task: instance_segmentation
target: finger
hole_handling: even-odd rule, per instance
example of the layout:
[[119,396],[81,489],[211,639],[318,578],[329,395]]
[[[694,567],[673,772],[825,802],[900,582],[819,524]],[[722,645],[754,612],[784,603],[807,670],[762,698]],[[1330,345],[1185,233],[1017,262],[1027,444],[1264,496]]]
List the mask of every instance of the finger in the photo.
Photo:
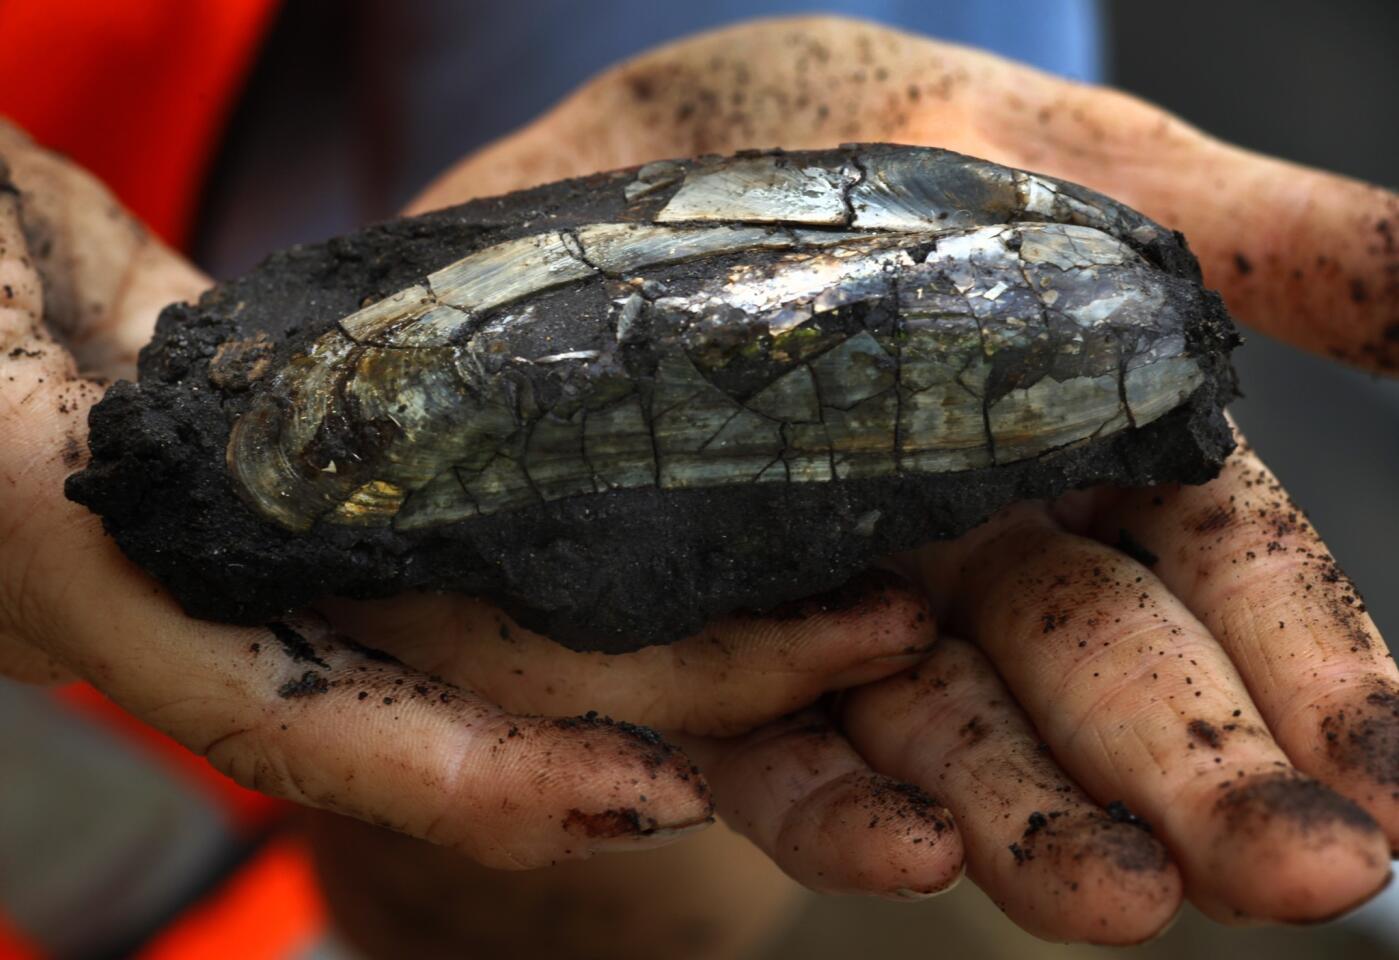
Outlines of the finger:
[[846,731],[856,749],[875,769],[928,790],[944,800],[962,828],[969,876],[1018,926],[1041,938],[1107,944],[1137,943],[1155,936],[1170,922],[1181,902],[1181,879],[1161,843],[1137,823],[1113,817],[1092,802],[1055,763],[984,657],[966,642],[944,637],[928,660],[895,677],[850,692],[843,713]]
[[[530,868],[605,851],[649,848],[709,823],[711,808],[705,783],[685,756],[649,730],[596,717],[547,719],[512,717],[478,696],[341,641],[313,624],[287,622],[260,629],[218,627],[189,620],[139,572],[102,570],[102,603],[79,603],[89,563],[101,563],[107,546],[74,542],[59,562],[74,581],[41,602],[50,613],[40,641],[52,654],[131,712],[207,758],[216,768],[244,786],[302,804],[348,815],[455,849],[490,867]],[[33,583],[49,583],[55,571],[53,553],[41,550],[34,559]]]
[[593,718],[516,719],[474,694],[305,629],[248,630],[196,622],[182,615],[168,595],[122,557],[92,516],[55,495],[64,475],[57,450],[14,484],[50,491],[46,499],[36,491],[0,558],[0,613],[9,628],[142,719],[169,734],[245,786],[308,805],[357,817],[456,849],[490,866],[532,867],[606,850],[656,844],[709,821],[708,790],[685,757],[647,730]]
[[1207,485],[1130,492],[1101,514],[1099,532],[1124,531],[1154,557],[1153,572],[1195,613],[1231,656],[1271,732],[1296,765],[1362,805],[1384,825],[1393,848],[1399,844],[1399,673],[1352,582],[1343,574],[1311,524],[1251,448],[1242,442],[1218,479]]
[[767,616],[745,614],[726,617],[697,635],[667,646],[654,646],[621,656],[574,652],[518,626],[491,604],[456,596],[422,594],[400,598],[389,604],[334,601],[324,608],[341,630],[360,635],[421,669],[462,682],[513,712],[562,715],[598,708],[667,729],[707,735],[729,735],[742,732],[808,704],[824,692],[888,676],[920,659],[935,639],[935,628],[922,595],[894,574],[870,572],[831,592],[790,604]]
[[1201,262],[1206,284],[1221,291],[1231,312],[1242,322],[1302,348],[1375,370],[1399,373],[1399,194],[1370,184],[1244,150],[1208,136],[1154,105],[1115,91],[1058,80],[1019,67],[985,71],[983,83],[969,85],[978,102],[979,126],[994,155],[1004,152],[1016,163],[1087,185],[1131,205],[1165,225],[1183,231]]
[[158,311],[169,302],[194,299],[208,284],[207,278],[164,245],[122,207],[99,180],[66,159],[36,145],[19,128],[0,120],[0,159],[7,162],[21,198],[22,219],[34,265],[42,279],[45,295],[44,321],[75,355],[84,371],[108,377],[132,376],[138,351],[150,337]]
[[690,747],[712,784],[721,814],[730,826],[748,838],[799,883],[819,892],[873,894],[896,899],[921,899],[948,889],[961,877],[963,859],[962,840],[945,807],[919,789],[874,773],[821,714],[813,710],[782,720],[738,740],[699,742]]
[[952,597],[956,622],[974,630],[975,636],[1064,767],[1100,802],[1119,798],[1157,827],[1183,873],[1190,898],[1215,917],[1302,921],[1322,919],[1352,907],[1376,893],[1388,877],[1388,846],[1380,829],[1358,806],[1295,772],[1271,737],[1229,659],[1208,632],[1146,568],[1109,547],[1057,529],[1042,510],[1021,508],[954,546],[930,552],[935,587]]
[[602,73],[533,124],[479,152],[443,175],[412,206],[420,211],[562,178],[673,157],[755,148],[811,149],[842,141],[887,141],[938,146],[1066,178],[1109,194],[1184,232],[1200,256],[1208,284],[1222,291],[1232,311],[1244,322],[1297,345],[1378,370],[1399,367],[1399,198],[1389,191],[1242,150],[1213,139],[1155,106],[1116,91],[1074,83],[999,57],[858,21],[834,17],[790,17],[736,26],[662,46]]

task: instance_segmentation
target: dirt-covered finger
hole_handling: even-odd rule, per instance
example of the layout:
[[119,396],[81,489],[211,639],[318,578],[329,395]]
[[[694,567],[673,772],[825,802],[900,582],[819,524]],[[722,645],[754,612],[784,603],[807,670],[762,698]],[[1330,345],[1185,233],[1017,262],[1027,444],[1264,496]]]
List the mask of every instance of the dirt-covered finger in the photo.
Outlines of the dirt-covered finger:
[[955,815],[965,840],[968,874],[1021,928],[1046,939],[1115,944],[1140,942],[1158,933],[1172,919],[1182,900],[1181,879],[1164,846],[1120,806],[1098,807],[1059,767],[986,660],[971,644],[945,636],[928,660],[890,679],[852,691],[844,705],[845,730],[856,748],[879,771],[914,784],[942,798]]
[[944,557],[937,588],[953,598],[955,622],[971,630],[1062,766],[1102,804],[1119,799],[1156,828],[1185,877],[1187,895],[1209,913],[1225,919],[1316,920],[1349,908],[1377,893],[1388,877],[1388,844],[1381,830],[1360,807],[1297,772],[1270,733],[1228,656],[1206,629],[1144,565],[1099,542],[1063,532],[1042,512],[1019,511],[956,544],[934,549]]
[[1247,444],[1242,442],[1218,479],[1206,485],[1133,492],[1109,506],[1099,518],[1097,533],[1103,538],[1127,536],[1151,562],[1152,571],[1196,614],[1231,656],[1268,726],[1294,764],[1360,803],[1385,826],[1392,845],[1399,848],[1399,671],[1367,611],[1363,597],[1341,568],[1301,509]]
[[[315,621],[284,621],[259,629],[218,627],[189,620],[148,589],[112,596],[100,613],[64,617],[65,641],[50,644],[60,659],[137,716],[194,750],[242,785],[306,805],[348,815],[450,847],[492,867],[529,868],[609,850],[644,849],[709,823],[712,810],[705,781],[682,753],[650,730],[592,715],[553,719],[513,717],[473,693],[409,669],[391,658],[338,639]],[[102,644],[88,639],[100,628]]]
[[342,630],[370,635],[375,643],[421,669],[463,682],[515,712],[560,715],[598,708],[660,727],[707,735],[735,735],[804,706],[824,692],[885,677],[920,659],[935,641],[935,627],[924,596],[907,581],[887,572],[872,571],[833,591],[789,604],[765,615],[743,614],[720,619],[695,637],[618,656],[575,652],[520,627],[491,604],[458,596],[416,595],[384,603],[335,601],[323,607]]
[[920,789],[873,772],[823,714],[811,709],[734,740],[694,741],[688,749],[696,756],[714,788],[719,811],[730,826],[747,837],[797,881],[818,892],[872,894],[900,900],[917,900],[949,889],[961,876],[963,860],[962,840],[946,807]]

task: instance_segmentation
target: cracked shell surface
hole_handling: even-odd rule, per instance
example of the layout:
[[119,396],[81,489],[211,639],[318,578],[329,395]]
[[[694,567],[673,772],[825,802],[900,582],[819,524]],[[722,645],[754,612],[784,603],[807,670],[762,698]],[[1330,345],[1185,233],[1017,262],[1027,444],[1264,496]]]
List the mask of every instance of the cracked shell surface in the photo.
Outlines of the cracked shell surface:
[[1092,190],[940,150],[858,144],[836,150],[661,162],[485,200],[274,255],[250,274],[163,314],[137,385],[119,384],[93,412],[90,468],[70,480],[69,494],[103,515],[108,530],[196,615],[251,623],[330,593],[376,597],[414,586],[488,595],[529,626],[579,648],[621,650],[679,638],[728,610],[759,609],[835,586],[882,553],[965,531],[1006,503],[1097,483],[1201,482],[1214,475],[1231,445],[1221,407],[1232,395],[1232,326],[1180,237]]

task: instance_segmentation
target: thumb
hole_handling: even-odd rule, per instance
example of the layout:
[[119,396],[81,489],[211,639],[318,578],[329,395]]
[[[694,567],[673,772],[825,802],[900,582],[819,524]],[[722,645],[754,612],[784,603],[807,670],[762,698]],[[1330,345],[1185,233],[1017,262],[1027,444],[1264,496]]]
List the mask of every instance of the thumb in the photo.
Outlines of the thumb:
[[24,132],[0,118],[0,160],[7,164],[19,196],[24,231],[32,264],[43,282],[45,324],[75,356],[83,372],[110,377],[132,376],[138,351],[151,336],[158,311],[171,301],[192,300],[209,285],[205,277],[125,210],[97,178],[65,158],[35,144]]

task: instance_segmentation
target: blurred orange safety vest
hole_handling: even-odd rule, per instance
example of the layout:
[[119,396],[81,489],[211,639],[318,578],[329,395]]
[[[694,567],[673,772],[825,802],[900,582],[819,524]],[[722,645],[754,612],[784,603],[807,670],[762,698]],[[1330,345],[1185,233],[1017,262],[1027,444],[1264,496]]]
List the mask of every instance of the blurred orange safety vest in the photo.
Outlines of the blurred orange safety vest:
[[[187,248],[205,178],[230,115],[276,12],[275,0],[0,0],[0,112],[44,145],[64,153],[105,181],[122,201],[172,246]],[[177,744],[125,714],[90,687],[78,685],[54,691],[58,702],[132,746],[132,762],[156,763],[204,796],[247,850],[191,904],[191,891],[174,891],[174,918],[147,932],[134,955],[142,960],[173,958],[279,960],[305,947],[323,930],[323,909],[305,849],[279,825],[286,811],[278,802],[241,788]],[[0,960],[45,960],[44,946],[0,906]],[[0,782],[23,773],[0,770]]]

